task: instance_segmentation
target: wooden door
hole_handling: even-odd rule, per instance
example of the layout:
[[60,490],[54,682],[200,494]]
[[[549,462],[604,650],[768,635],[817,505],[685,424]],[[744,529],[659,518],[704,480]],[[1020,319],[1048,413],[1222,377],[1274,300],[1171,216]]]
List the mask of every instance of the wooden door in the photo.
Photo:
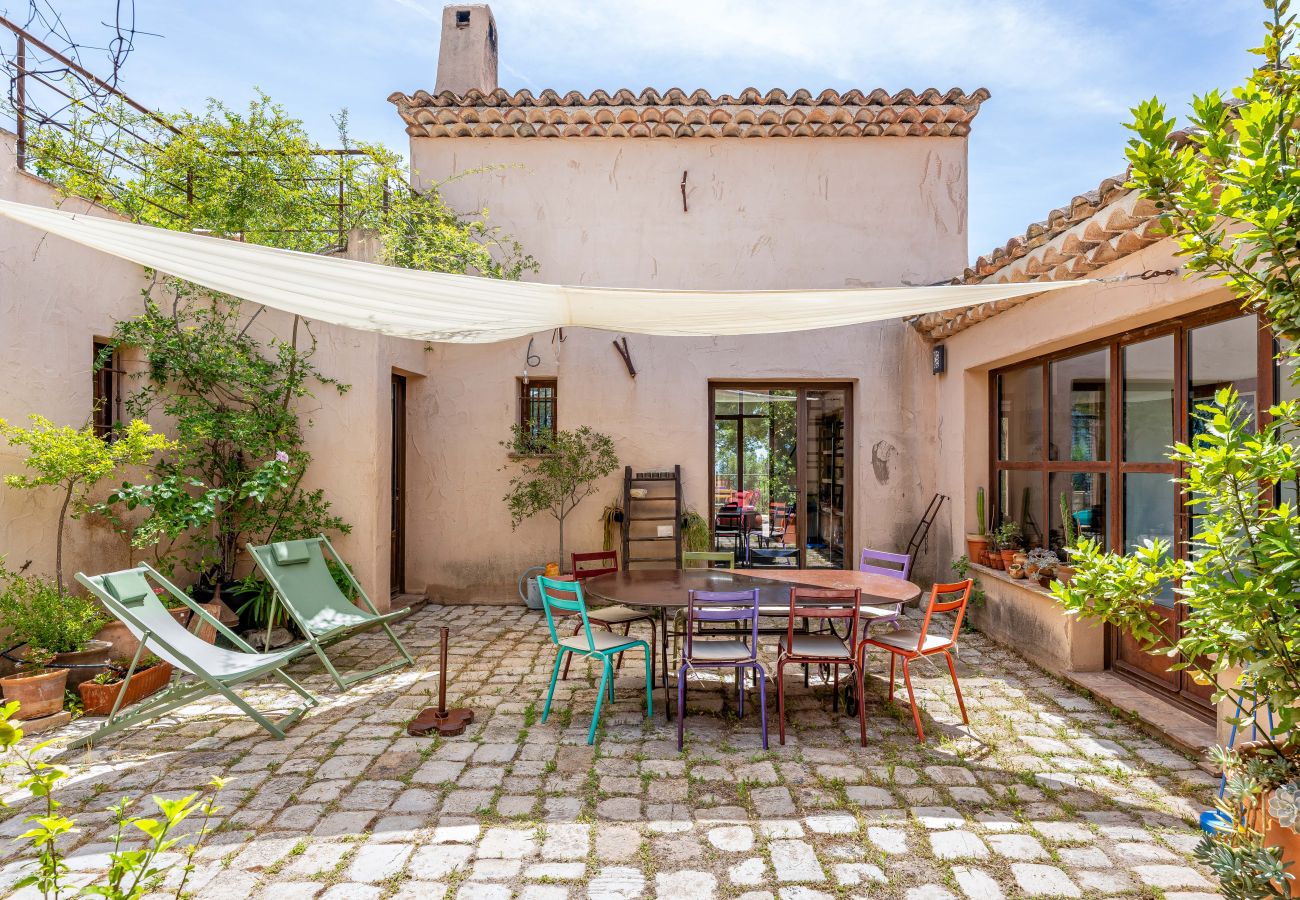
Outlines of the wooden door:
[[406,444],[406,400],[407,386],[406,377],[393,373],[391,384],[391,465],[390,488],[391,512],[390,535],[390,589],[393,596],[405,592]]

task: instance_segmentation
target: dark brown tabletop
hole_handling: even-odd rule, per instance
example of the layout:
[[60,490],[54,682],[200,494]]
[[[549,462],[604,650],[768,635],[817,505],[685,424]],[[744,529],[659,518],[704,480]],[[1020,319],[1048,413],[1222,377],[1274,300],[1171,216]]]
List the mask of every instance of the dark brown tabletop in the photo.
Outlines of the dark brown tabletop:
[[839,589],[861,588],[864,604],[883,604],[912,603],[921,595],[921,588],[910,582],[885,576],[848,570],[818,569],[784,569],[764,570],[762,575],[750,574],[747,570],[697,569],[654,569],[621,571],[587,579],[583,585],[584,592],[594,599],[641,608],[681,608],[686,606],[688,590],[735,591],[759,588],[759,603],[764,606],[788,606],[790,586]]

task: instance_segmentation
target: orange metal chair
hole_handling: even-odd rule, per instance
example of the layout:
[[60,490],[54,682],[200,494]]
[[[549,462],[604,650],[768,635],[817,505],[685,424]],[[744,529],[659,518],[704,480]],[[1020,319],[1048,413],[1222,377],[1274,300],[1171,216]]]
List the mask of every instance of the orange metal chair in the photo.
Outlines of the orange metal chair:
[[[623,636],[629,636],[631,623],[643,621],[650,623],[650,652],[653,660],[655,645],[655,614],[622,606],[588,607],[587,618],[590,623],[604,628],[612,633],[616,625],[623,625]],[[617,551],[598,551],[586,553],[571,553],[572,578],[579,582],[618,571]],[[569,666],[574,654],[568,654],[565,659],[562,678],[567,680]],[[585,625],[580,620],[573,634],[578,635]],[[620,653],[615,664],[616,669],[621,669],[622,657]]]
[[[902,657],[903,676],[919,741],[924,743],[925,739],[918,707],[910,678],[909,663],[920,657],[941,655],[945,658],[953,683],[964,724],[970,724],[960,689],[954,661],[948,650],[957,648],[957,639],[973,586],[973,581],[969,579],[962,582],[933,585],[928,607],[920,629],[903,628],[864,638],[858,646],[858,662],[857,669],[859,699],[863,692],[866,654],[869,647],[878,647],[890,652],[889,701],[893,701],[897,657]],[[935,613],[956,612],[951,636],[929,635],[929,626]],[[954,594],[961,594],[957,599],[944,601],[939,597]]]
[[[861,656],[858,644],[861,597],[861,590],[834,590],[793,587],[790,593],[790,605],[787,632],[779,641],[777,671],[779,739],[782,745],[785,740],[785,685],[783,670],[786,665],[830,665],[834,671],[833,703],[837,706],[839,690],[839,666],[849,666],[858,687],[857,697],[861,744],[865,747],[867,742],[864,704],[862,690]],[[832,633],[796,633],[795,626],[796,618],[809,619],[851,619],[847,642]]]

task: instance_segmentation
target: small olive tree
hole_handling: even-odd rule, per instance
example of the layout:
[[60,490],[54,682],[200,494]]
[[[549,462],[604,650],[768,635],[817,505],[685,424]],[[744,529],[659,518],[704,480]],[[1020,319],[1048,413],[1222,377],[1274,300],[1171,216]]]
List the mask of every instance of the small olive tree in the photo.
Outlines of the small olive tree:
[[514,454],[524,470],[512,478],[509,491],[503,498],[511,514],[512,528],[516,528],[525,520],[540,513],[549,513],[558,522],[560,567],[566,571],[564,535],[565,521],[579,503],[596,489],[599,481],[616,470],[618,461],[611,438],[584,425],[573,431],[543,429],[537,430],[515,424],[510,440],[501,443]]

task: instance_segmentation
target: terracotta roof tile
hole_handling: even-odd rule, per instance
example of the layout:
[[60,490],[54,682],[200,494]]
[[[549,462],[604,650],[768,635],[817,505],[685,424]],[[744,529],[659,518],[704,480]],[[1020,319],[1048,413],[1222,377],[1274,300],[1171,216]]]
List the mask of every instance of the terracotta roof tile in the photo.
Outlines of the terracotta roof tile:
[[982,88],[970,94],[955,88],[943,93],[933,88],[917,93],[907,89],[892,95],[878,89],[867,94],[855,89],[842,94],[828,89],[815,96],[804,88],[789,94],[778,89],[762,93],[751,87],[734,96],[724,94],[716,98],[701,89],[689,94],[675,87],[662,93],[650,87],[636,95],[624,88],[611,95],[600,89],[586,96],[575,90],[562,95],[548,88],[536,96],[526,89],[511,94],[500,88],[486,94],[473,89],[465,94],[416,92],[412,97],[398,91],[389,96],[413,137],[656,137],[689,138],[814,136],[855,137],[884,136],[965,136],[989,92]]
[[[1162,239],[1155,204],[1126,186],[1127,175],[1119,175],[1103,180],[1097,188],[1072,198],[1071,203],[1051,211],[1044,221],[1031,224],[1022,235],[1010,239],[1006,244],[976,259],[953,283],[964,284],[1056,281],[1087,277],[1090,273]],[[1032,295],[914,317],[912,325],[931,340],[941,340],[1029,299]]]

